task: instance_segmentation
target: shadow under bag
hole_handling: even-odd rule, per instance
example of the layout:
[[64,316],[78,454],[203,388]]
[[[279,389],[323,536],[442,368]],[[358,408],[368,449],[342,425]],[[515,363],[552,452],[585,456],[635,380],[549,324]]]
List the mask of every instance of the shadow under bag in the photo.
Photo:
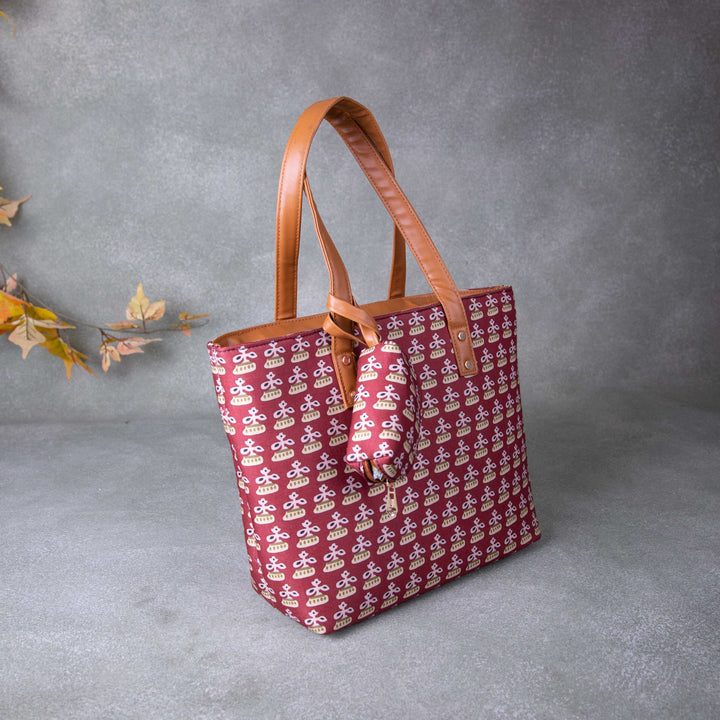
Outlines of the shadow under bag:
[[[396,182],[387,143],[369,110],[351,99],[340,97],[312,104],[299,118],[285,150],[277,197],[275,322],[224,334],[208,344],[218,403],[234,458],[253,587],[277,609],[317,633],[328,633],[369,617],[531,544],[540,537],[528,475],[517,366],[516,318],[512,290],[508,285],[459,291],[420,220]],[[394,250],[388,299],[363,306],[355,303],[345,267],[319,216],[306,175],[306,162],[312,139],[323,120],[329,121],[346,144],[394,220]],[[298,254],[303,193],[307,198],[329,273],[328,313],[298,318],[296,312]],[[415,296],[405,296],[405,243],[409,246],[434,292]]]

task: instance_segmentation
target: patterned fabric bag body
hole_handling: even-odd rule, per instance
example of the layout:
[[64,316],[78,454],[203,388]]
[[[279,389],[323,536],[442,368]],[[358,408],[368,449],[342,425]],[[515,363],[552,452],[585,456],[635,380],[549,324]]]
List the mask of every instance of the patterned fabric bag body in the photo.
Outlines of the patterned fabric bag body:
[[358,384],[354,395],[353,410],[350,423],[351,429],[345,460],[350,467],[354,467],[363,477],[371,477],[374,481],[393,480],[407,476],[415,455],[417,437],[420,427],[418,390],[412,366],[396,342],[385,342],[361,350],[358,363]]
[[[414,211],[396,184],[387,146],[370,112],[349,98],[337,98],[312,105],[299,119],[286,149],[278,199],[276,322],[226,334],[208,344],[219,407],[234,458],[253,588],[277,609],[317,633],[328,633],[369,617],[531,544],[540,537],[528,475],[517,366],[516,318],[512,288],[505,286],[458,291]],[[353,298],[345,268],[319,216],[305,173],[307,150],[322,119],[328,120],[348,145],[396,223],[389,299],[359,307]],[[307,197],[331,278],[327,315],[296,318],[296,271],[302,195]],[[430,295],[404,296],[405,241],[412,250],[434,291]]]

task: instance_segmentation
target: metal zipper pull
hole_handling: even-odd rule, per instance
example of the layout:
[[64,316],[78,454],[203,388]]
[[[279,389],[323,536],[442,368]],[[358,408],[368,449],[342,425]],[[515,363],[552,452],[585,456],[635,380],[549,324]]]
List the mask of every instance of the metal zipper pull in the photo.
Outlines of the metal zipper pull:
[[398,507],[396,491],[394,481],[387,481],[387,491],[385,499],[385,517],[389,520],[394,519],[398,513]]

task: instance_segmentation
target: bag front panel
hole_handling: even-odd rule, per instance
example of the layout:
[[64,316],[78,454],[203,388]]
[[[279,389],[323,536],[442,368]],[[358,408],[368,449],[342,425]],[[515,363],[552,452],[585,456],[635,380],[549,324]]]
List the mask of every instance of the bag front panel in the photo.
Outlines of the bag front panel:
[[208,344],[220,410],[235,460],[253,587],[275,607],[316,632],[327,633],[368,617],[530,544],[540,536],[527,471],[525,441],[517,372],[516,319],[510,287],[463,299],[480,372],[469,379],[459,375],[442,308],[439,304],[377,318],[383,340],[394,341],[408,360],[417,381],[418,425],[407,477],[396,480],[398,515],[388,511],[385,483],[371,483],[344,462],[352,434],[352,411],[343,406],[330,355],[330,336],[321,330],[226,348]]

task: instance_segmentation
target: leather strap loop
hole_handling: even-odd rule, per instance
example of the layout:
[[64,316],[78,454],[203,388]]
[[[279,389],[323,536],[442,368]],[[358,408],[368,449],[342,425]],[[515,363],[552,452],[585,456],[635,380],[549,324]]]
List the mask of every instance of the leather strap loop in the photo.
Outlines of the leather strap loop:
[[379,328],[375,319],[364,310],[356,305],[353,298],[352,304],[345,301],[329,293],[327,301],[327,307],[333,316],[338,316],[349,319],[359,327],[365,343],[369,347],[373,347],[379,343],[381,338]]
[[323,329],[329,334],[334,337],[340,337],[352,341],[353,343],[359,339],[352,334],[342,329],[332,316],[331,314],[327,314],[323,322]]
[[[348,114],[344,117],[353,117],[377,149],[393,173],[392,161],[386,141],[375,119],[367,108],[348,98],[339,97],[313,104],[299,118],[287,144],[284,156],[278,191],[276,238],[275,314],[275,320],[297,317],[297,269],[300,237],[302,198],[307,158],[312,140],[328,109],[335,104],[341,104]],[[405,296],[406,262],[405,244],[399,229],[395,226],[393,237],[393,255],[388,298]],[[346,143],[347,135],[340,135]],[[342,119],[335,128],[342,125]]]

